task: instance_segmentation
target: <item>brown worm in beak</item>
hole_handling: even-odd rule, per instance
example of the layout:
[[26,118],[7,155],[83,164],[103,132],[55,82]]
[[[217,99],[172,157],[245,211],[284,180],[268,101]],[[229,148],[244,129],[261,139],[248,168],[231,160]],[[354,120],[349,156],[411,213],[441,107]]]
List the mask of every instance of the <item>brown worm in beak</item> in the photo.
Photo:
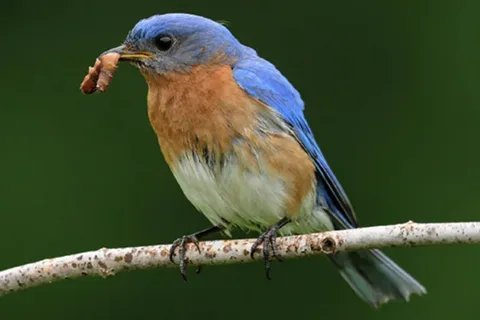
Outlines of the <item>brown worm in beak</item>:
[[80,89],[83,93],[87,94],[91,94],[96,91],[105,92],[113,77],[113,74],[116,69],[118,62],[120,58],[120,54],[116,53],[108,53],[98,58],[97,59],[93,67],[89,67],[88,73],[81,84]]

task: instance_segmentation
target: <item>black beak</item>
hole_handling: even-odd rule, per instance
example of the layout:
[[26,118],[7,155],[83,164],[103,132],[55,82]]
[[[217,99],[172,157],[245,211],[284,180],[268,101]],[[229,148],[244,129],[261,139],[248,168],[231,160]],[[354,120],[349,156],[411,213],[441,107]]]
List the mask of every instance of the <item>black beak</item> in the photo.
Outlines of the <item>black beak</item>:
[[127,45],[122,45],[108,50],[101,54],[101,56],[103,56],[110,53],[116,53],[120,54],[120,60],[127,61],[136,61],[147,58],[151,58],[153,56],[151,53],[132,50],[130,50]]

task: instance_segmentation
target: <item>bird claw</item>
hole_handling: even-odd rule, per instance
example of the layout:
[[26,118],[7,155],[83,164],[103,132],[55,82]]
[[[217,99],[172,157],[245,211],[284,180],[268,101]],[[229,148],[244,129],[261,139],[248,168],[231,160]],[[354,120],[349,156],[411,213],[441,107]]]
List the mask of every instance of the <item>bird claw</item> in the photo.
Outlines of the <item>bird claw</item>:
[[[169,258],[172,263],[174,262],[173,258],[176,254],[175,255],[175,251],[178,247],[179,251],[178,253],[179,257],[179,266],[182,277],[184,281],[187,281],[187,267],[188,263],[185,257],[186,253],[186,247],[188,243],[193,243],[197,249],[199,253],[201,252],[198,239],[196,235],[186,235],[182,237],[175,240],[170,247]],[[200,267],[198,267],[197,272],[198,274],[200,271]]]
[[271,281],[271,266],[270,255],[277,259],[277,261],[282,262],[285,260],[277,253],[276,242],[277,233],[280,228],[276,225],[275,225],[261,235],[255,242],[252,246],[250,255],[253,260],[254,254],[257,248],[263,243],[262,253],[265,264],[266,278]]
[[[175,240],[170,247],[169,256],[170,262],[174,263],[173,257],[175,256],[175,250],[179,247],[179,265],[181,274],[183,279],[187,281],[186,271],[188,262],[185,257],[186,253],[186,247],[188,243],[193,243],[198,251],[200,253],[199,239],[209,234],[223,230],[225,227],[222,225],[216,225],[200,231],[190,235],[186,235],[182,237]],[[201,266],[199,265],[196,270],[197,275],[201,270]]]

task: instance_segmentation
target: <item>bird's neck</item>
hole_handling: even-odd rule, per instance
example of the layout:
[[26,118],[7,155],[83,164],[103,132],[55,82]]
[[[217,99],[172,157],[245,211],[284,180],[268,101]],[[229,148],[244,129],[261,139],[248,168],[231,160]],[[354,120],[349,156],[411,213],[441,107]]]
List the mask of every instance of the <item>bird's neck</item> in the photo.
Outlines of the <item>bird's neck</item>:
[[193,67],[190,73],[159,75],[145,75],[149,87],[148,98],[148,113],[151,124],[158,137],[162,150],[167,161],[170,164],[180,157],[182,153],[196,149],[201,152],[205,147],[217,153],[225,153],[231,148],[233,139],[240,134],[243,134],[254,125],[258,106],[234,81],[231,68],[227,65],[221,66],[203,66]]

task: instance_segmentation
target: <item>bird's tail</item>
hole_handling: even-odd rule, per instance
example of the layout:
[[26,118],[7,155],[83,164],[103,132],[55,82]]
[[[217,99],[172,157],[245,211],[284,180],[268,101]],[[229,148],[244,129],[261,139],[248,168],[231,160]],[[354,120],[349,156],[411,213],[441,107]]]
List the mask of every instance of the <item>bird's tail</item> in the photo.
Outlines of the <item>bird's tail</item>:
[[390,300],[402,299],[408,301],[410,295],[414,293],[420,295],[427,293],[425,288],[384,254],[378,250],[369,250],[335,254],[329,256],[338,268],[342,276],[362,299],[374,307],[376,307]]

